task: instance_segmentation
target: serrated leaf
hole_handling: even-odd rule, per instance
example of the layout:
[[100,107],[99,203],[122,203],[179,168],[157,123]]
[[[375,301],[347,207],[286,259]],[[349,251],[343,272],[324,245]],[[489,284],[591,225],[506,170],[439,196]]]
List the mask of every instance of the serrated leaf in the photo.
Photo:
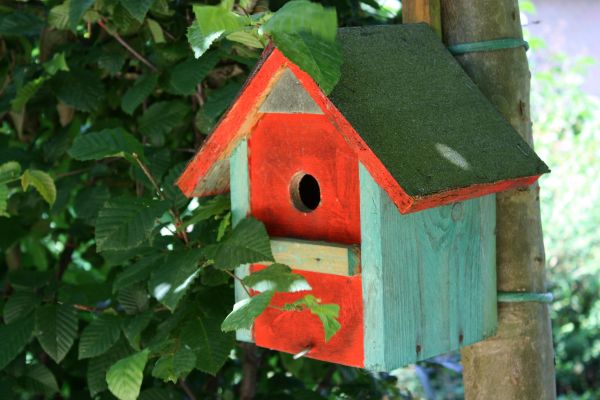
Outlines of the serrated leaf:
[[95,220],[96,217],[103,204],[110,198],[110,193],[107,187],[103,186],[95,186],[91,187],[86,187],[78,193],[74,200],[73,208],[77,217],[86,220]]
[[139,394],[143,378],[143,371],[148,360],[149,350],[144,350],[120,360],[112,366],[111,366],[106,375],[106,380],[111,393],[121,400],[136,400]]
[[37,391],[44,393],[47,397],[59,391],[58,384],[54,375],[45,365],[41,364],[36,364],[28,367],[25,376],[30,379],[35,383],[34,388]]
[[126,250],[137,246],[148,240],[156,223],[156,221],[168,208],[168,203],[164,201],[150,200],[141,198],[125,197],[121,197],[115,199],[109,200],[99,212],[96,222],[96,246],[98,251],[113,250]]
[[174,94],[181,95],[190,95],[196,92],[198,83],[199,85],[208,74],[216,65],[220,59],[219,54],[215,51],[205,53],[200,59],[188,59],[176,65],[170,73],[169,78],[169,91]]
[[274,263],[266,268],[246,276],[243,280],[246,285],[256,291],[261,292],[272,290],[278,292],[293,292],[311,290],[311,287],[305,279],[301,275],[293,273],[290,267],[284,264]]
[[65,3],[52,7],[48,15],[48,25],[59,30],[65,30],[69,28],[69,5],[67,1]]
[[201,317],[197,316],[185,324],[181,333],[181,340],[196,353],[196,368],[204,372],[214,375],[218,372],[227,360],[235,342],[234,337],[231,333],[225,333],[220,330],[220,320],[216,318]]
[[45,23],[42,20],[32,13],[21,12],[14,10],[10,10],[8,13],[4,12],[0,15],[0,36],[35,36],[39,35]]
[[254,321],[264,310],[268,306],[271,299],[275,293],[274,291],[266,291],[255,296],[244,299],[235,304],[231,313],[226,317],[221,326],[221,329],[225,332],[234,331],[238,329],[250,329]]
[[203,251],[198,249],[169,253],[163,262],[152,275],[148,284],[148,290],[155,298],[171,310],[174,310],[180,300],[185,294],[187,289],[199,272],[198,262],[203,258]]
[[19,163],[15,161],[10,161],[0,165],[0,184],[8,183],[14,180],[18,179],[21,174],[21,167]]
[[143,331],[147,328],[151,321],[153,316],[153,311],[149,310],[134,316],[128,323],[123,326],[123,332],[127,340],[131,346],[135,349],[139,351],[140,349],[140,337]]
[[163,264],[163,255],[152,254],[141,259],[129,266],[126,266],[122,272],[118,274],[113,283],[113,292],[117,292],[122,289],[130,286],[147,279],[155,268],[159,265]]
[[87,380],[87,386],[91,396],[93,397],[98,393],[107,389],[106,378],[106,374],[109,367],[119,360],[131,354],[132,352],[124,340],[120,340],[108,351],[102,355],[97,357],[91,358],[88,363],[86,374]]
[[46,202],[51,206],[53,205],[56,199],[56,189],[53,178],[45,172],[38,170],[31,170],[27,169],[21,177],[21,186],[25,192],[31,185],[35,188]]
[[226,36],[226,40],[227,39],[231,41],[240,43],[252,48],[259,48],[259,49],[264,47],[264,45],[259,38],[257,31],[245,31],[239,30],[241,31],[236,31],[231,33]]
[[241,221],[233,230],[230,235],[218,247],[215,257],[215,267],[219,269],[233,269],[243,264],[261,262],[274,261],[271,249],[270,240],[264,225],[259,221],[251,217]]
[[301,32],[308,33],[320,40],[334,42],[337,32],[337,17],[335,8],[324,8],[321,4],[315,3],[305,0],[295,0],[286,3],[276,12],[269,19],[262,27],[263,31],[269,34],[297,34]]
[[33,316],[28,316],[30,317],[23,318],[10,324],[0,326],[0,370],[4,369],[23,349],[29,342],[33,336],[34,324],[34,320]]
[[224,113],[237,96],[241,87],[237,82],[231,82],[226,85],[218,89],[211,91],[207,96],[206,102],[203,110],[206,116],[213,121],[217,119]]
[[82,332],[79,343],[79,359],[95,357],[101,355],[111,348],[119,339],[121,327],[119,318],[115,316],[103,314],[89,324]]
[[136,19],[140,22],[143,22],[145,17],[147,13],[150,9],[155,1],[156,0],[120,0],[121,5]]
[[198,58],[208,50],[212,43],[223,36],[239,29],[249,24],[249,20],[239,15],[220,6],[198,5],[194,5],[193,8],[196,18],[194,22],[188,29],[188,40],[194,52],[196,58]]
[[71,157],[81,161],[101,159],[107,157],[113,157],[118,156],[123,157],[127,157],[131,160],[131,154],[135,153],[143,158],[143,148],[141,143],[130,134],[121,128],[114,128],[112,129],[105,129],[101,131],[84,134],[77,136],[72,146],[68,152]]
[[139,77],[135,82],[133,86],[126,91],[121,100],[121,109],[130,116],[135,110],[155,89],[158,81],[157,75],[153,74],[146,74]]
[[338,320],[339,316],[339,305],[335,304],[322,304],[321,300],[312,295],[308,295],[293,303],[293,306],[307,309],[321,320],[325,334],[325,342],[329,341],[334,334],[339,330],[341,326]]
[[16,95],[11,102],[11,111],[18,113],[22,112],[25,106],[30,99],[36,94],[43,84],[47,79],[46,77],[40,77],[35,79],[28,82],[20,88],[17,91]]
[[15,292],[10,296],[3,309],[3,317],[6,324],[9,324],[18,320],[30,314],[37,306],[41,301],[40,296],[33,292],[29,291],[22,291],[20,290]]
[[78,328],[77,314],[75,309],[69,304],[49,304],[39,308],[36,312],[36,333],[38,341],[46,353],[58,364],[66,355],[72,346],[76,337]]
[[60,72],[55,75],[51,81],[54,92],[59,99],[66,104],[80,111],[89,112],[93,111],[101,105],[104,100],[105,91],[104,86],[98,75],[90,71],[79,69],[74,69],[68,72]]
[[193,351],[188,348],[184,347],[174,354],[164,355],[157,360],[152,372],[152,376],[156,378],[161,379],[166,382],[170,381],[176,383],[180,377],[184,377],[186,375],[195,367],[196,361],[196,357]]
[[144,135],[159,137],[168,133],[174,128],[182,124],[186,115],[190,109],[185,103],[178,101],[164,101],[152,104],[138,120],[139,128]]
[[69,26],[71,30],[75,31],[79,22],[85,13],[91,6],[95,0],[68,0],[69,20]]
[[148,308],[148,294],[143,283],[140,283],[132,285],[118,291],[117,298],[118,302],[123,308],[127,314],[135,314],[144,311]]
[[273,32],[273,39],[278,49],[288,58],[311,76],[320,87],[325,94],[329,94],[338,82],[341,76],[341,72],[342,58],[340,46],[337,41],[329,41],[323,40],[318,37],[305,32],[294,34],[282,32]]
[[188,225],[196,224],[200,222],[208,219],[212,217],[218,216],[222,214],[230,209],[230,200],[229,196],[217,196],[212,199],[201,205],[194,211],[193,215],[180,226],[177,230],[179,231],[185,229]]

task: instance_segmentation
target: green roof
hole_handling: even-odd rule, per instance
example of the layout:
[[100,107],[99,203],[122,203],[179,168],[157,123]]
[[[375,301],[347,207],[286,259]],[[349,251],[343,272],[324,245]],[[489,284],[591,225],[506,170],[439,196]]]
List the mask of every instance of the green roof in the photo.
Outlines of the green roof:
[[489,183],[542,174],[550,170],[485,97],[447,50],[432,30],[424,24],[341,28],[338,37],[342,47],[344,61],[341,80],[329,97],[335,105],[361,136],[404,190],[411,196],[425,196],[444,191],[477,184]]

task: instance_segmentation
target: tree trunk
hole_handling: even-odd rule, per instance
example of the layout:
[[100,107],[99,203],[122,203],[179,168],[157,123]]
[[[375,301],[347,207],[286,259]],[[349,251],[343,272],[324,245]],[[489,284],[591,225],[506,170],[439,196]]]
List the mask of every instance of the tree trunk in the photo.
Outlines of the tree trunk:
[[[499,322],[497,334],[492,338],[465,348],[461,352],[464,369],[465,394],[467,399],[555,399],[555,387],[552,338],[548,306],[542,302],[499,303]],[[530,187],[497,194],[497,271],[499,292],[545,292],[544,268],[545,264],[539,205],[539,188],[537,184]],[[525,50],[522,48],[470,53],[456,58],[482,91],[528,143],[532,144],[529,98],[530,76]],[[523,38],[517,0],[486,1],[482,0],[442,0],[442,20],[443,36],[447,45],[505,38]]]

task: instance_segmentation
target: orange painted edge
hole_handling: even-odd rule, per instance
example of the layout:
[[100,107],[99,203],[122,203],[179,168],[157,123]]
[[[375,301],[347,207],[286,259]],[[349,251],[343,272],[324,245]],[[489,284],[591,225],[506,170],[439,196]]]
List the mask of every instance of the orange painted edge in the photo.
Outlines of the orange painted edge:
[[202,193],[195,192],[199,180],[208,175],[213,164],[217,161],[228,157],[231,151],[240,139],[247,137],[260,117],[258,108],[281,73],[287,67],[293,72],[313,99],[344,138],[347,143],[357,154],[359,160],[388,195],[402,214],[410,213],[451,203],[532,184],[538,179],[540,175],[516,178],[497,182],[471,185],[422,197],[417,197],[407,194],[357,132],[308,74],[302,70],[287,58],[276,48],[268,49],[263,54],[263,61],[255,69],[248,82],[237,99],[202,147],[190,162],[176,184],[187,197],[219,194],[227,191],[227,187],[221,188],[210,188]]

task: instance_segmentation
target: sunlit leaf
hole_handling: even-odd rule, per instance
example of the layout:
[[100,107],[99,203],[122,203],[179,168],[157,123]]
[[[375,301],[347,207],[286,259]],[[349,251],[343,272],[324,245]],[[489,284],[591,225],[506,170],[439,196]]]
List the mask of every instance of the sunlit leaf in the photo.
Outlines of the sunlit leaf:
[[110,367],[106,375],[106,379],[110,392],[120,400],[136,400],[139,394],[143,378],[143,371],[148,359],[149,351],[145,350],[120,360]]
[[201,57],[209,48],[213,42],[221,38],[223,35],[228,34],[249,24],[249,20],[221,6],[194,5],[193,8],[196,19],[192,25],[188,28],[188,40],[194,52],[196,58]]
[[263,224],[259,221],[251,217],[243,220],[234,228],[229,237],[223,240],[219,247],[215,256],[215,267],[219,269],[233,269],[243,264],[259,262],[274,261],[271,248],[269,236]]
[[45,172],[38,170],[26,170],[21,177],[21,186],[25,192],[31,185],[35,188],[46,202],[50,205],[53,205],[56,199],[56,189],[53,178]]
[[255,319],[265,310],[274,294],[274,291],[266,291],[255,296],[244,299],[235,304],[232,312],[226,317],[221,326],[221,328],[224,332],[233,331],[239,329],[250,329]]
[[251,274],[244,278],[244,283],[249,287],[256,291],[261,292],[272,290],[278,292],[293,292],[311,290],[310,286],[302,276],[298,274],[292,273],[291,268],[286,265],[275,263],[266,268]]

